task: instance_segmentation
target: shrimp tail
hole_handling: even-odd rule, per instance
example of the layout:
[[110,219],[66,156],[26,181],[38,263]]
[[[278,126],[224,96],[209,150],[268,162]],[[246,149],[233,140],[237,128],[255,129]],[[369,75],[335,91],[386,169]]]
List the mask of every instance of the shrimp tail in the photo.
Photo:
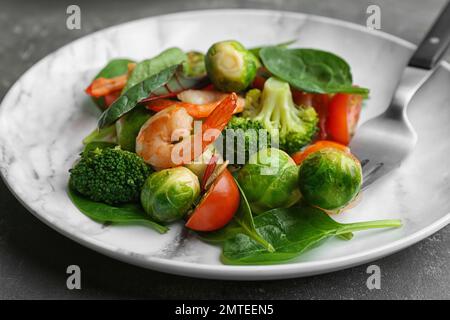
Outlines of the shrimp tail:
[[203,123],[202,127],[203,131],[210,129],[215,129],[219,131],[223,130],[230,120],[237,106],[237,95],[233,92],[222,100],[217,106],[210,114]]
[[215,141],[220,135],[222,131],[226,126],[230,120],[236,108],[237,104],[237,95],[233,92],[222,100],[206,119],[202,125],[203,138],[202,136],[202,150],[204,151],[206,147]]

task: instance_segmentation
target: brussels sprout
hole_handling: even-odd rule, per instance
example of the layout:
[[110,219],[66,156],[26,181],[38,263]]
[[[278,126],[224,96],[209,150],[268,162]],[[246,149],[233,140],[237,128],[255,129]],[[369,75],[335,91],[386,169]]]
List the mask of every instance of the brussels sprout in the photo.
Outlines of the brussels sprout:
[[189,51],[191,52],[187,52],[187,61],[183,64],[183,68],[184,74],[188,77],[198,77],[205,76],[206,74],[205,60],[205,56],[203,53],[194,51]]
[[116,125],[117,139],[118,143],[124,151],[125,150],[135,152],[136,138],[143,124],[152,116],[152,112],[148,110],[143,106],[141,106],[134,109],[117,120],[115,124]]
[[259,151],[251,156],[248,163],[238,173],[237,179],[247,198],[254,213],[258,213],[275,208],[286,207],[290,207],[300,199],[301,195],[297,185],[298,177],[298,169],[294,161],[284,151],[274,148],[267,148]]
[[207,73],[209,77],[217,89],[228,92],[235,91],[241,91],[247,88],[252,82],[256,74],[259,63],[258,59],[249,51],[244,48],[243,45],[236,41],[224,41],[216,43],[210,47],[205,58],[205,62]]
[[305,201],[312,205],[328,210],[338,210],[344,207],[352,201],[360,191],[362,180],[362,172],[360,162],[350,154],[346,152],[332,148],[323,149],[311,154],[301,163],[299,171],[299,187]]
[[166,223],[181,219],[189,210],[193,205],[200,193],[200,187],[198,177],[188,169],[184,167],[177,167],[153,173],[147,179],[143,187],[141,194],[141,203],[145,211],[150,217],[156,221]]

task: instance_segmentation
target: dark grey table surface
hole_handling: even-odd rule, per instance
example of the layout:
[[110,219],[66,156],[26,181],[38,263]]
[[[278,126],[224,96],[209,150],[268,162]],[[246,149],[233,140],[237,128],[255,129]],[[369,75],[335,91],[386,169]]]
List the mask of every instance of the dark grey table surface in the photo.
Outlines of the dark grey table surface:
[[[186,298],[215,299],[227,298],[242,299],[419,299],[450,298],[450,225],[421,242],[398,253],[374,262],[381,268],[381,290],[369,290],[366,286],[367,275],[365,265],[329,274],[311,277],[278,281],[252,282],[212,281],[175,276],[134,267],[108,258],[81,246],[57,233],[37,220],[15,199],[4,184],[0,181],[0,299],[45,299],[60,298],[64,299],[143,298],[182,299]],[[30,67],[37,61],[53,51],[77,38],[108,26],[139,18],[173,12],[198,9],[223,8],[260,8],[296,11],[332,17],[364,25],[367,18],[366,9],[369,4],[378,4],[381,9],[381,26],[383,31],[399,36],[414,43],[418,43],[447,0],[370,0],[321,1],[317,0],[234,0],[230,1],[216,0],[96,1],[14,1],[0,0],[0,99],[4,96],[11,85]],[[79,4],[82,14],[82,30],[71,31],[66,28],[66,9],[69,4]],[[80,265],[82,272],[82,290],[68,290],[66,286],[66,267],[72,264]]]

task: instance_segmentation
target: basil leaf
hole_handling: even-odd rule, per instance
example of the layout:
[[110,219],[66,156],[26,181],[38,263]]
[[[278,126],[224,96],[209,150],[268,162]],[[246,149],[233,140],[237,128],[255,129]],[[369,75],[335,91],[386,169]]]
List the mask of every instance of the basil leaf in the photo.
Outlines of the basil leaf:
[[184,63],[187,59],[187,55],[181,49],[177,48],[170,48],[165,50],[158,55],[153,58],[149,59],[143,61],[138,63],[130,75],[124,88],[121,93],[125,93],[129,89],[135,85],[152,76],[159,73],[170,66],[177,65]]
[[275,252],[270,252],[259,243],[245,234],[241,233],[237,234],[233,237],[226,240],[223,245],[223,249],[222,260],[228,264],[267,264],[278,263],[298,257],[302,253],[330,237],[335,236],[343,236],[348,239],[349,233],[374,228],[400,227],[402,223],[398,220],[385,220],[353,223],[349,224],[342,224],[335,221],[327,214],[319,209],[305,205],[299,205],[301,206],[282,209],[274,209],[266,212],[255,217],[254,220],[257,232],[266,240],[273,245]]
[[71,187],[69,183],[68,194],[74,205],[84,214],[90,218],[98,222],[107,222],[123,224],[143,224],[151,227],[160,233],[164,233],[168,231],[168,227],[159,224],[149,219],[149,218],[145,213],[140,205],[136,203],[131,203],[118,206],[114,206],[103,203],[93,201],[86,198],[81,195]]
[[349,66],[346,61],[336,55],[329,52],[313,49],[286,49],[278,47],[265,47],[260,50],[260,56],[265,67],[274,75],[287,82],[294,87],[303,91],[315,93],[350,93],[367,95],[369,91],[367,88],[355,87],[352,84],[352,75]]
[[264,239],[258,232],[255,227],[251,210],[247,199],[241,188],[236,180],[235,180],[240,192],[241,196],[239,209],[233,218],[230,222],[226,227],[214,232],[204,233],[199,233],[200,237],[207,241],[214,242],[222,242],[227,240],[241,233],[246,235],[254,241],[259,244],[269,252],[273,252],[273,248],[271,244]]
[[[105,78],[109,79],[128,73],[128,63],[134,63],[134,61],[127,59],[114,59],[109,61],[105,67],[96,75],[94,79],[101,78]],[[100,98],[91,97],[95,104],[103,110],[105,108],[105,104],[104,97],[98,97]]]
[[172,78],[179,67],[179,65],[175,65],[165,69],[159,73],[153,75],[138,83],[130,88],[111,104],[109,108],[104,111],[99,120],[98,127],[102,128],[114,122],[126,113],[130,111],[143,99],[148,97],[153,92],[168,83],[171,78]]

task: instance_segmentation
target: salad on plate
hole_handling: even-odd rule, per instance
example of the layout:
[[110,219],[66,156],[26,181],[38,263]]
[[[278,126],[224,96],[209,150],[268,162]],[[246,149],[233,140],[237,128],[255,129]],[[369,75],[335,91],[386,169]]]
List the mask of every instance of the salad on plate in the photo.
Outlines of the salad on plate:
[[351,153],[348,144],[355,131],[364,100],[369,97],[369,89],[353,84],[350,66],[344,59],[330,52],[306,48],[291,48],[292,42],[249,49],[237,41],[228,40],[213,44],[206,53],[170,48],[149,59],[138,62],[123,58],[110,60],[88,86],[86,92],[101,111],[97,127],[82,141],[84,146],[79,158],[70,170],[68,193],[73,203],[83,214],[100,223],[119,224],[142,224],[162,234],[168,231],[172,223],[180,223],[202,240],[221,246],[223,264],[270,264],[287,262],[332,236],[350,241],[354,232],[374,228],[401,227],[400,220],[382,220],[341,224],[332,219],[332,214],[344,214],[345,210],[356,205],[361,196],[362,172],[360,161]]

